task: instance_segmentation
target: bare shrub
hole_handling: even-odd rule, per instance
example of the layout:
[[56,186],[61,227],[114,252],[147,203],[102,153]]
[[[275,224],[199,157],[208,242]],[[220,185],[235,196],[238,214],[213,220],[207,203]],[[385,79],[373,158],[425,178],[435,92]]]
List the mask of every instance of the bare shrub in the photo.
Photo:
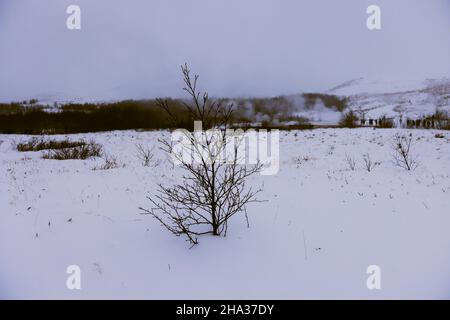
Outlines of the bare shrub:
[[103,157],[104,162],[101,166],[97,166],[92,169],[94,170],[107,170],[119,168],[119,163],[116,157],[109,154],[105,154]]
[[143,165],[144,166],[148,167],[148,166],[152,165],[154,156],[153,151],[154,150],[147,147],[144,147],[142,144],[138,144],[137,147],[137,157],[141,162]]
[[378,164],[378,162],[374,162],[372,159],[370,154],[368,153],[367,153],[363,155],[364,168],[369,172],[371,172]]
[[93,141],[88,142],[90,143],[85,143],[78,146],[72,148],[52,149],[47,151],[43,154],[42,158],[47,159],[61,160],[78,159],[83,160],[94,157],[100,157],[102,154],[102,145],[98,144]]
[[34,151],[38,151],[37,147],[38,145],[43,143],[43,138],[39,139],[35,137],[32,138],[26,142],[21,142],[16,145],[16,149],[20,152]]
[[[189,242],[194,245],[198,243],[198,236],[208,234],[217,236],[221,235],[226,236],[229,220],[236,214],[242,212],[247,216],[245,208],[248,203],[257,201],[255,197],[258,192],[246,187],[247,178],[261,169],[261,165],[247,166],[239,164],[238,145],[234,144],[233,157],[224,163],[219,156],[230,147],[231,142],[227,137],[225,132],[231,125],[233,104],[223,105],[222,101],[211,100],[206,92],[202,94],[197,89],[197,75],[192,79],[186,63],[182,68],[183,78],[185,85],[184,90],[189,94],[192,104],[185,103],[186,109],[193,121],[201,121],[204,129],[215,129],[213,136],[202,135],[199,139],[196,134],[186,132],[187,148],[199,161],[187,160],[175,150],[172,143],[168,141],[161,141],[163,151],[172,156],[177,158],[178,164],[184,172],[182,183],[167,187],[159,183],[157,194],[148,198],[153,206],[150,210],[141,208],[143,214],[149,214],[157,220],[168,230],[176,236],[185,236]],[[176,118],[172,116],[171,110],[167,101],[158,99],[160,105],[176,123]]]
[[393,145],[392,145],[394,152],[393,156],[395,164],[400,167],[408,171],[416,169],[418,165],[417,158],[416,156],[412,154],[413,138],[412,134],[407,135],[401,134],[396,134],[393,139]]
[[351,156],[347,154],[346,155],[346,160],[348,167],[351,171],[355,171],[356,169],[356,162],[353,156]]
[[86,142],[81,140],[79,141],[71,141],[66,139],[61,141],[55,140],[46,140],[43,138],[32,137],[28,142],[22,142],[17,144],[16,149],[21,152],[34,151],[48,150],[53,149],[51,150],[70,148],[79,147],[87,144]]

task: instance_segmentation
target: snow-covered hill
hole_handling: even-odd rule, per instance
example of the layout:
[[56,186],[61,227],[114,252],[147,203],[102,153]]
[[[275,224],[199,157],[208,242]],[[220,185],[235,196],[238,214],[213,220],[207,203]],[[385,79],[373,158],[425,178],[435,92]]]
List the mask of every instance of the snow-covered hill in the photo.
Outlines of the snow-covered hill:
[[434,79],[429,79],[422,81],[373,80],[365,78],[359,78],[344,83],[329,90],[328,93],[340,96],[345,96],[349,97],[349,107],[363,114],[368,118],[378,118],[382,116],[395,117],[418,118],[423,116],[432,114],[437,110],[448,112],[450,111],[450,78]]

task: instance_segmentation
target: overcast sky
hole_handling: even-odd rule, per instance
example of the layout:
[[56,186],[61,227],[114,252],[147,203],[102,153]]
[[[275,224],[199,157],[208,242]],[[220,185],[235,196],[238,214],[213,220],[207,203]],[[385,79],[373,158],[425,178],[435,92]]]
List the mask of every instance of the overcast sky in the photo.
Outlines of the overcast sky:
[[[201,86],[216,96],[269,96],[310,91],[324,91],[342,82],[358,77],[408,79],[450,76],[450,0],[194,0],[0,0],[0,102],[37,97],[75,97],[98,100],[182,95],[179,65],[187,61],[200,76]],[[369,31],[366,27],[366,7],[371,4],[380,5],[382,12],[382,31]],[[66,7],[75,3],[81,7],[82,29],[73,31],[66,28]]]

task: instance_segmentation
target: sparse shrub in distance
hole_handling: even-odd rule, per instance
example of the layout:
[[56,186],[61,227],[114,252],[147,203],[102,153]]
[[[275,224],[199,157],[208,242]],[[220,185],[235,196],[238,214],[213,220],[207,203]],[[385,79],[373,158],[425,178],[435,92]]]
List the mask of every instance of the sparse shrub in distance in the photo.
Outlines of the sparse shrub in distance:
[[343,114],[339,122],[339,126],[342,127],[349,128],[353,128],[357,127],[357,123],[358,119],[357,115],[351,110]]
[[364,166],[367,171],[370,172],[374,169],[377,164],[379,163],[372,161],[371,157],[369,153],[367,153],[363,155]]
[[34,151],[39,151],[49,149],[63,149],[68,148],[79,147],[86,144],[86,142],[81,140],[80,141],[60,140],[62,141],[54,140],[46,140],[42,138],[33,137],[26,142],[22,142],[17,144],[16,149],[21,152]]
[[355,171],[356,169],[356,162],[354,158],[355,157],[349,156],[351,155],[346,154],[346,161],[348,166],[351,171]]
[[148,148],[143,146],[142,144],[138,144],[137,147],[137,158],[141,161],[142,165],[147,167],[151,165],[153,161],[154,154],[153,153],[153,149]]
[[44,143],[43,139],[39,139],[35,137],[32,138],[26,142],[21,142],[16,145],[16,147],[17,151],[21,152],[34,151],[38,151],[43,149],[38,149],[38,145],[42,145]]
[[42,158],[47,159],[61,160],[78,159],[83,160],[94,157],[100,157],[102,154],[102,146],[92,141],[89,142],[75,147],[70,148],[56,149],[52,149],[45,152]]
[[119,167],[119,163],[116,157],[108,154],[105,154],[103,158],[104,159],[104,163],[100,166],[98,167],[94,167],[93,170],[106,170],[115,169]]
[[400,167],[408,171],[416,169],[418,165],[417,159],[415,155],[414,156],[412,151],[413,143],[413,138],[412,134],[407,135],[401,134],[396,134],[393,139],[393,146],[394,152],[393,156],[395,164]]

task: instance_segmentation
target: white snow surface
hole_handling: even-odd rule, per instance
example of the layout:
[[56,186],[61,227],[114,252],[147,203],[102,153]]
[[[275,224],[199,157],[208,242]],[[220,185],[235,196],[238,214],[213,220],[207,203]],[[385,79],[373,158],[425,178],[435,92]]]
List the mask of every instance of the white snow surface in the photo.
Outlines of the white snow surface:
[[[174,168],[159,147],[158,139],[170,137],[168,132],[148,132],[120,131],[90,134],[68,135],[69,139],[93,139],[104,146],[106,152],[118,158],[122,167],[109,170],[91,170],[102,163],[102,159],[57,161],[41,159],[41,152],[18,153],[14,145],[31,137],[20,135],[0,135],[0,298],[115,299],[302,299],[323,298],[338,299],[450,298],[450,132],[442,132],[445,138],[435,138],[436,130],[401,131],[414,134],[415,150],[421,166],[410,172],[393,165],[391,142],[397,129],[321,129],[302,131],[280,132],[280,171],[274,176],[253,176],[248,185],[264,188],[258,199],[267,201],[248,205],[249,229],[243,215],[235,216],[230,223],[227,237],[204,236],[200,238],[200,244],[190,249],[187,242],[169,233],[150,216],[140,215],[139,206],[151,207],[145,196],[154,194],[157,183],[172,184],[178,180],[182,172],[178,167]],[[136,157],[136,143],[155,147],[155,158],[161,162],[156,167],[144,167]],[[67,290],[66,285],[66,267],[77,264],[81,269],[81,290]],[[369,290],[366,285],[368,265],[378,265],[381,269],[381,290]],[[380,164],[371,172],[364,171],[362,157],[367,152]],[[354,156],[358,170],[350,171],[346,162],[346,155]]]

